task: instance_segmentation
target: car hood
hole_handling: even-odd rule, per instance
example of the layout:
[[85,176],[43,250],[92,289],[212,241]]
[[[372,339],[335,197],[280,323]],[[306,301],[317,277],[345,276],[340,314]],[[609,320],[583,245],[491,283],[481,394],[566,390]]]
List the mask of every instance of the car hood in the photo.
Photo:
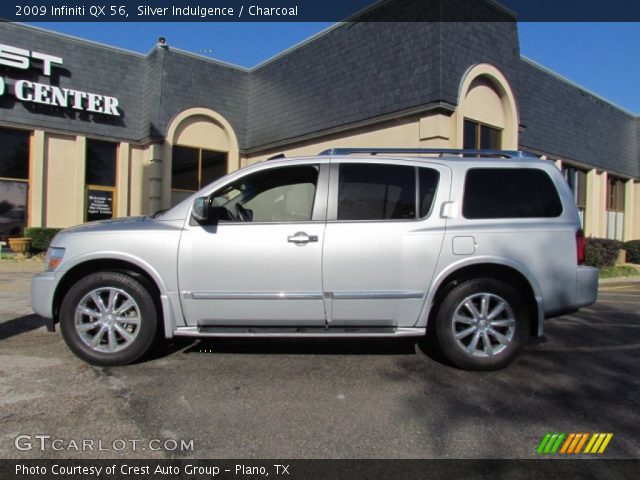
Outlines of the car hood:
[[142,230],[151,230],[180,228],[182,220],[167,220],[160,218],[155,218],[148,216],[136,216],[134,217],[127,217],[89,222],[71,227],[67,228],[60,232],[60,236],[64,236],[70,234],[88,234],[97,233],[102,234],[114,232],[138,232]]
[[103,232],[117,230],[126,230],[130,227],[134,226],[139,227],[139,224],[145,220],[146,216],[137,216],[133,217],[127,217],[103,220],[89,222],[64,229],[61,233],[70,233],[83,232],[98,231]]

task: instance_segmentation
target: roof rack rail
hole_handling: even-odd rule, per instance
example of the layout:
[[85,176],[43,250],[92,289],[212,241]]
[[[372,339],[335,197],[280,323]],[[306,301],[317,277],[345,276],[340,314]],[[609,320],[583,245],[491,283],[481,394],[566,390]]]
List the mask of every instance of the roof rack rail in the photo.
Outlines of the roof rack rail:
[[448,149],[426,148],[333,148],[322,151],[319,155],[331,155],[335,156],[340,155],[363,154],[377,155],[378,154],[437,154],[441,156],[446,155],[457,155],[462,157],[469,156],[499,157],[506,158],[540,158],[535,155],[527,152],[512,150],[493,150],[471,149]]

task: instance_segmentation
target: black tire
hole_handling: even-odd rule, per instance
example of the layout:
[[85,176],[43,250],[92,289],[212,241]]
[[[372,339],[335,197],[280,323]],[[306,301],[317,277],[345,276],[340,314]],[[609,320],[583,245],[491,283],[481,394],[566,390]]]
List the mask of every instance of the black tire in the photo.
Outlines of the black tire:
[[[158,314],[155,303],[143,279],[139,280],[124,273],[104,271],[91,274],[76,282],[69,290],[65,296],[60,309],[60,326],[63,337],[69,348],[80,358],[93,365],[102,366],[127,365],[139,359],[152,347],[156,336],[158,320]],[[94,348],[87,344],[88,338],[83,337],[76,327],[76,310],[80,303],[93,291],[103,292],[101,298],[105,298],[106,289],[115,289],[119,291],[114,303],[120,299],[120,306],[124,306],[127,296],[136,303],[127,310],[133,322],[138,317],[138,324],[129,326],[133,332],[127,331],[133,338],[128,345],[125,337],[119,333],[115,334],[117,351],[100,351],[95,348],[110,348],[109,338],[110,334],[107,330],[103,335],[98,346]],[[89,324],[94,319],[90,316],[82,316],[78,322]],[[97,335],[103,326],[98,326],[89,331],[85,335]],[[125,324],[119,323],[121,331]],[[90,299],[91,305],[97,305]],[[98,306],[91,309],[98,311]]]
[[[439,348],[446,359],[459,368],[467,370],[484,371],[496,370],[506,367],[518,356],[528,341],[530,320],[530,313],[521,293],[509,284],[501,280],[490,278],[478,278],[464,281],[452,288],[442,302],[436,316],[435,331]],[[501,300],[508,304],[493,321],[498,326],[494,326],[488,318],[487,314],[497,310]],[[463,306],[464,301],[468,299],[480,314],[481,321],[476,320],[468,306]],[[486,301],[487,307],[482,317],[482,301]],[[467,325],[467,316],[474,320]],[[465,336],[458,339],[454,338],[456,334]],[[480,331],[475,344],[476,331]],[[490,340],[485,348],[485,338]],[[460,315],[453,321],[457,311]],[[466,349],[473,349],[472,354]],[[497,334],[503,335],[500,339]]]

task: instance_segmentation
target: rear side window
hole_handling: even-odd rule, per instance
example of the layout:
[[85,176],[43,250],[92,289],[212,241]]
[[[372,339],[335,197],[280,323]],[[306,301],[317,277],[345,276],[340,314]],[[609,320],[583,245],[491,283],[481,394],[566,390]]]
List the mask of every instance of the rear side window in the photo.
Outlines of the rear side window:
[[554,184],[548,174],[541,170],[536,169],[494,168],[475,168],[469,170],[466,176],[462,211],[465,218],[472,219],[558,217],[562,212],[562,204]]
[[412,219],[416,218],[416,176],[415,167],[377,164],[344,164],[340,166],[337,220],[371,220]]
[[423,218],[429,215],[434,201],[439,181],[439,171],[429,168],[418,168],[419,176],[419,207],[420,217]]
[[337,220],[384,220],[424,218],[430,214],[439,182],[439,172],[431,168],[376,164],[342,164],[340,167]]

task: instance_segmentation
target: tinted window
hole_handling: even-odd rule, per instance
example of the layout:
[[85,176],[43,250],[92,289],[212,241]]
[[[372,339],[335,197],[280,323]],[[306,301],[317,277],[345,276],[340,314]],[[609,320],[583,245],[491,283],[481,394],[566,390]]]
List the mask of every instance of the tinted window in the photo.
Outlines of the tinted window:
[[416,217],[416,186],[415,171],[414,167],[372,164],[344,164],[340,166],[337,220],[376,220],[399,219],[411,219]]
[[535,169],[483,169],[479,168],[469,170],[466,177],[463,205],[463,216],[470,219],[506,218],[557,217],[562,213],[562,205],[555,187],[550,177],[543,171]]
[[198,172],[199,153],[198,149],[194,148],[179,146],[174,146],[172,154],[172,189],[195,191],[199,189]]
[[464,120],[463,139],[463,148],[468,149],[473,149],[496,150],[501,148],[501,130],[496,128],[466,119]]
[[463,138],[463,149],[478,149],[477,130],[477,123],[464,119]]
[[86,145],[86,184],[100,186],[115,186],[116,170],[117,144],[110,142],[94,140],[87,140]]
[[249,175],[217,192],[211,197],[211,204],[215,207],[224,207],[227,211],[225,215],[227,221],[278,222],[288,222],[311,221],[318,175],[318,166],[299,166],[271,169]]
[[419,168],[419,195],[420,217],[422,218],[428,216],[431,210],[438,184],[439,178],[439,172],[435,170],[427,168]]
[[28,179],[29,175],[28,169],[29,165],[29,144],[30,132],[10,129],[0,128],[0,177],[20,179]]
[[12,237],[22,236],[22,230],[26,223],[27,202],[28,194],[28,182],[22,181],[16,181],[0,180],[0,240],[6,240],[6,237]]
[[200,188],[226,175],[227,171],[227,154],[223,152],[211,151],[202,149],[201,172],[201,179]]

